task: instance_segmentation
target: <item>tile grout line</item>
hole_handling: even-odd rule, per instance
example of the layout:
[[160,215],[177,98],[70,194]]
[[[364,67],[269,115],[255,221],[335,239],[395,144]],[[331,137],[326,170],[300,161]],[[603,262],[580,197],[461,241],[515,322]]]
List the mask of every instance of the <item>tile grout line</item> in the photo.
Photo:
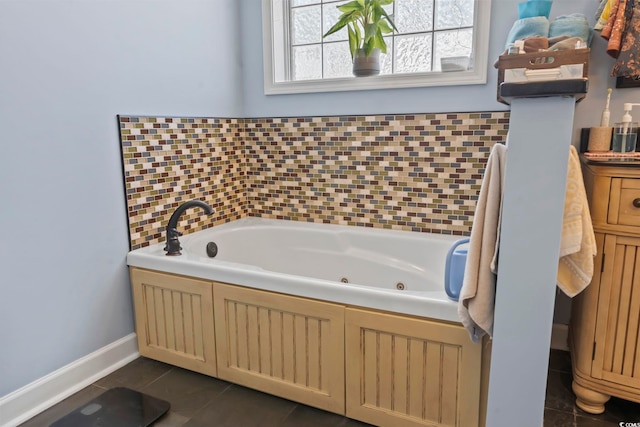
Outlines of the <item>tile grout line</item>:
[[300,404],[296,403],[283,419],[282,421],[283,425],[286,421],[299,406],[299,405]]
[[148,387],[155,383],[159,380],[167,375],[175,369],[175,368],[173,365],[172,367],[162,374],[150,382],[140,387],[142,388],[140,389]]

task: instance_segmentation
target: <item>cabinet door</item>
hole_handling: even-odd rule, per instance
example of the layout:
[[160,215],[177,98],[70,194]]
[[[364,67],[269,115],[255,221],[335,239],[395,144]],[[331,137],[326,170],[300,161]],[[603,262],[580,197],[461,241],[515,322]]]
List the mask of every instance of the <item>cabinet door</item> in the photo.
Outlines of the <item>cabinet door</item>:
[[219,377],[228,381],[333,412],[344,414],[344,306],[251,289],[214,283],[218,369]]
[[473,427],[479,425],[482,349],[481,345],[472,343],[466,330],[460,325],[447,324],[425,320],[348,308],[346,314],[347,416],[376,425],[384,425],[400,427],[441,426]]
[[208,375],[216,376],[216,370],[212,283],[205,281],[164,273],[159,273],[132,267],[130,272],[133,289],[134,304],[139,351],[141,355]]
[[601,281],[603,272],[603,266],[605,238],[605,234],[596,232],[595,237],[597,248],[597,254],[594,260],[594,272],[592,280],[586,289],[573,298],[572,305],[571,327],[570,340],[572,353],[571,358],[575,369],[585,376],[590,376],[593,362],[595,335]]
[[593,377],[640,389],[640,342],[638,338],[640,309],[640,238],[611,235],[606,235],[604,246],[604,262],[600,285],[595,337],[595,348],[592,372]]

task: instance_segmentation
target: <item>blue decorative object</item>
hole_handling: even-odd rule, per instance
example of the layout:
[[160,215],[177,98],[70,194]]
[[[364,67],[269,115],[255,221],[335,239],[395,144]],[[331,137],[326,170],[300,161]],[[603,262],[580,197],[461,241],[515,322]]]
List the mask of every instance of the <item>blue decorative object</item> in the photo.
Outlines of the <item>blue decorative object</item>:
[[530,1],[525,1],[518,4],[519,19],[521,19],[539,16],[544,16],[545,18],[549,18],[549,16],[552,4],[552,0],[528,0]]

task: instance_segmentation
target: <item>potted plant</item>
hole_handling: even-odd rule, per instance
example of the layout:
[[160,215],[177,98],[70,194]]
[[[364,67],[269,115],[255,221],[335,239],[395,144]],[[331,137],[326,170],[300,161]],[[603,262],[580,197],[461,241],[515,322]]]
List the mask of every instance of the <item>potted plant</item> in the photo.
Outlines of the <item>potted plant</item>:
[[343,13],[333,27],[326,32],[323,37],[326,37],[340,30],[346,26],[348,31],[349,45],[353,63],[353,74],[358,77],[376,75],[380,73],[380,52],[386,53],[387,49],[383,35],[391,33],[397,29],[391,16],[384,10],[383,6],[392,4],[394,0],[355,0],[336,7]]

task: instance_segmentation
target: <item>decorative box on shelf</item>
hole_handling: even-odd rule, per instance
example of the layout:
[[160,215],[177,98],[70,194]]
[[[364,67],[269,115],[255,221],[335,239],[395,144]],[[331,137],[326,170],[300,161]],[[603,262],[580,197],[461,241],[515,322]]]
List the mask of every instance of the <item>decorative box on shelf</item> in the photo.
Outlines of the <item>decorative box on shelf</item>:
[[516,97],[571,96],[579,100],[583,99],[586,95],[588,87],[588,78],[589,48],[556,51],[543,51],[532,53],[505,55],[500,56],[497,63],[498,75],[497,100],[505,104],[510,104],[510,99]]

